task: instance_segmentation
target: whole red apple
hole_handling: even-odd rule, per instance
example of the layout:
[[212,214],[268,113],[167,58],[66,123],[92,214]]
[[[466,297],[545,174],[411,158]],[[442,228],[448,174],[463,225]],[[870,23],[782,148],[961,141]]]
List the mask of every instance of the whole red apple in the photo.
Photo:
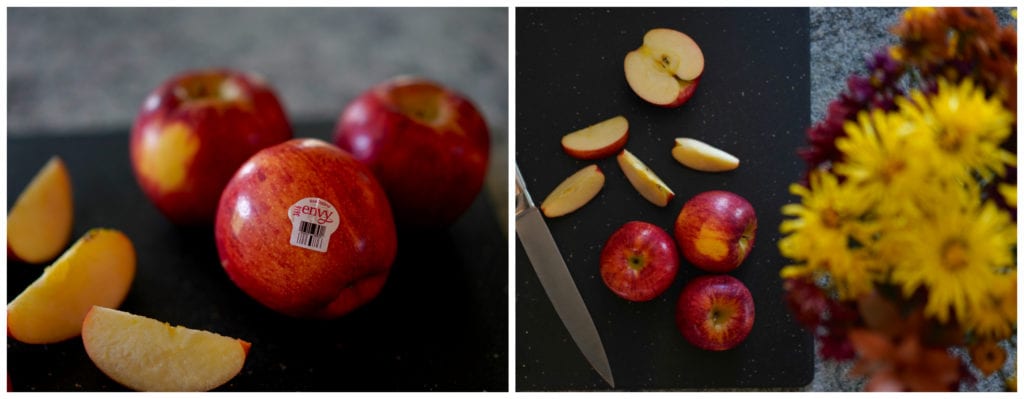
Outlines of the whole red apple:
[[334,142],[371,168],[387,192],[398,224],[419,228],[443,227],[452,223],[469,207],[482,187],[488,163],[490,140],[487,123],[472,103],[462,95],[431,81],[416,78],[400,77],[382,83],[366,91],[346,107],[336,125]]
[[679,260],[675,244],[669,234],[659,227],[649,223],[637,221],[632,221],[625,224],[612,234],[605,244],[600,257],[601,276],[606,285],[618,296],[631,301],[648,301],[663,293],[672,283],[677,273]]
[[136,178],[142,190],[164,215],[175,224],[212,224],[222,190],[239,166],[260,149],[288,140],[292,137],[292,131],[283,109],[272,89],[261,78],[226,69],[212,69],[185,72],[169,79],[147,96],[133,126],[130,139],[131,161]]
[[260,151],[242,165],[224,189],[216,217],[215,238],[222,265],[233,282],[250,296],[269,308],[293,317],[332,318],[343,315],[373,299],[385,283],[397,250],[396,231],[386,194],[370,171],[346,152],[328,143],[313,139],[294,139]]
[[675,237],[683,254],[689,262],[706,271],[722,273],[735,269],[743,262],[753,247],[757,228],[757,219],[753,208],[749,202],[739,195],[725,191],[708,191],[691,198],[683,207],[675,222]]
[[755,307],[751,293],[741,281],[729,275],[705,275],[693,279],[683,288],[677,304],[676,317],[677,326],[687,341],[701,349],[719,351],[731,349],[746,339],[752,328],[755,316]]

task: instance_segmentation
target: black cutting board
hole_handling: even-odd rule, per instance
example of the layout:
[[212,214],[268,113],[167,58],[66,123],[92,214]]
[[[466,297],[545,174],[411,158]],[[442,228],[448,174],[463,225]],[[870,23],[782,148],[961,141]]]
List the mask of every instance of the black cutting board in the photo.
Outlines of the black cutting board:
[[[613,157],[596,161],[606,175],[606,185],[594,200],[574,213],[546,221],[600,332],[618,389],[633,390],[800,387],[812,381],[813,339],[795,323],[784,304],[779,270],[788,262],[777,252],[782,205],[793,200],[787,186],[801,177],[803,163],[795,156],[809,121],[808,9],[697,8],[617,9],[518,8],[516,18],[516,161],[537,204],[563,179],[591,162],[575,160],[564,154],[559,144],[562,135],[621,113],[630,121],[630,135],[626,148],[652,168],[677,195],[664,209],[646,202],[629,184]],[[663,295],[647,303],[631,303],[614,295],[604,284],[599,273],[599,254],[607,238],[626,221],[643,219],[670,232],[683,204],[697,193],[718,189],[732,191],[750,200],[760,223],[753,252],[733,274],[747,285],[755,298],[756,322],[747,340],[731,351],[704,352],[688,344],[675,327],[674,310],[684,283],[701,273],[683,258],[676,281]],[[551,305],[517,239],[516,260],[516,390],[521,391],[544,390],[597,390],[609,389],[578,350]],[[679,109],[663,109],[644,102],[631,91],[623,75],[624,54],[640,46],[645,31],[660,27],[674,28],[690,35],[701,47],[707,64],[695,96]],[[738,170],[717,174],[686,169],[670,156],[675,137],[694,137],[729,151],[742,160]]]
[[[127,130],[114,130],[104,133],[8,139],[8,209],[32,176],[52,154],[62,156],[71,174],[76,214],[72,242],[92,227],[120,228],[133,241],[137,254],[137,275],[121,309],[170,323],[212,331],[253,343],[242,372],[218,391],[449,391],[508,390],[508,245],[492,205],[483,192],[460,220],[448,229],[424,232],[399,231],[399,252],[388,281],[376,299],[357,311],[332,321],[302,320],[276,314],[248,297],[230,281],[220,264],[211,228],[178,228],[168,222],[140,191],[129,167]],[[126,389],[104,375],[86,355],[79,337],[54,345],[29,345],[7,338],[8,371],[15,391],[101,391]],[[39,276],[45,266],[9,262],[7,268],[8,302]],[[297,124],[296,137],[328,138],[333,126],[329,123]]]

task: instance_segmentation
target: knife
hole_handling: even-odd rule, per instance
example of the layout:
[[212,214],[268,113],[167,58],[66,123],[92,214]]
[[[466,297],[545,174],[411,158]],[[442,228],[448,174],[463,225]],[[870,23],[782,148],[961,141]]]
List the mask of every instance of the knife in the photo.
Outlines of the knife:
[[598,374],[614,389],[614,382],[608,359],[599,335],[591,316],[539,210],[535,205],[527,190],[517,164],[516,166],[516,232],[535,271],[541,284],[560,318],[578,347]]

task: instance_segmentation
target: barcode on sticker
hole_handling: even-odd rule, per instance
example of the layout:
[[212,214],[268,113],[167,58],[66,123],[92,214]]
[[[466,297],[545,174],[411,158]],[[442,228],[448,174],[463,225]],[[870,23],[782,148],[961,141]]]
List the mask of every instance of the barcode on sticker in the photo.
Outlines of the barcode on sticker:
[[325,249],[323,243],[323,239],[326,227],[323,225],[302,221],[300,223],[299,232],[296,238],[297,244],[304,247],[312,249],[321,250]]

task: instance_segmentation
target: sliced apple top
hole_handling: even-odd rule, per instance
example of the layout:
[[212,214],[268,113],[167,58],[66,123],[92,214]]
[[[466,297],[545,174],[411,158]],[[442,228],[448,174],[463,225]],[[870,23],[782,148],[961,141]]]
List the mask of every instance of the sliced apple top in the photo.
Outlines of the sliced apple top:
[[82,325],[82,339],[87,354],[100,370],[117,382],[137,391],[208,391],[226,383],[241,371],[251,345],[245,341],[208,332],[179,326],[173,327],[166,323],[122,311],[96,306],[90,310]]
[[7,311],[8,334],[19,341],[34,344],[56,343],[79,335],[84,317],[93,305],[116,307],[120,305],[128,293],[136,271],[136,254],[131,241],[121,232],[108,229],[92,229],[74,244],[50,266],[45,269],[40,277],[8,304]]
[[704,57],[698,45],[687,35],[671,29],[658,28],[648,31],[645,35],[641,47],[627,54],[624,61],[624,70],[627,81],[632,90],[645,101],[664,107],[677,107],[686,102],[693,94],[704,69]]
[[617,157],[618,163],[624,174],[633,187],[646,199],[657,206],[662,207],[666,206],[670,200],[674,197],[674,193],[655,173],[633,154],[624,149]]
[[575,211],[591,201],[601,190],[605,181],[605,176],[597,165],[590,165],[581,169],[561,182],[545,199],[540,207],[543,214],[550,218],[562,216]]
[[739,166],[739,159],[731,154],[720,149],[698,140],[690,138],[676,138],[672,152],[673,158],[682,164],[696,170],[710,172],[716,172],[727,171],[735,169]]
[[680,80],[694,80],[702,74],[704,67],[704,58],[701,50],[694,40],[684,33],[675,30],[663,28],[657,28],[649,31],[645,34],[641,51],[647,53],[648,57],[659,62],[665,70]]
[[563,136],[561,143],[564,151],[572,157],[585,160],[600,159],[615,154],[625,145],[628,138],[629,125],[627,119],[620,115],[586,127]]
[[65,248],[71,237],[73,214],[73,203],[70,177],[64,163],[60,157],[54,155],[34,177],[19,196],[8,214],[7,235],[8,258],[36,264],[52,260]]

